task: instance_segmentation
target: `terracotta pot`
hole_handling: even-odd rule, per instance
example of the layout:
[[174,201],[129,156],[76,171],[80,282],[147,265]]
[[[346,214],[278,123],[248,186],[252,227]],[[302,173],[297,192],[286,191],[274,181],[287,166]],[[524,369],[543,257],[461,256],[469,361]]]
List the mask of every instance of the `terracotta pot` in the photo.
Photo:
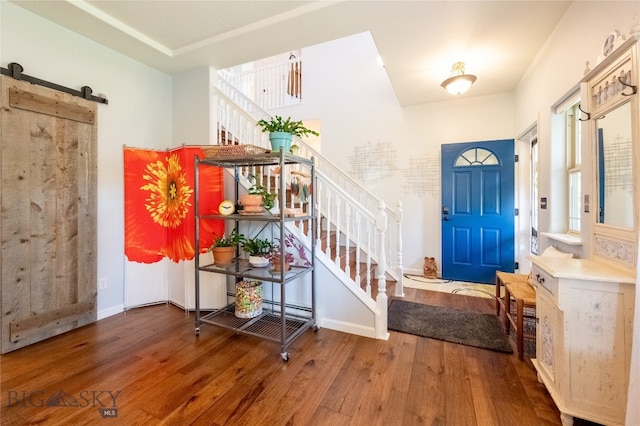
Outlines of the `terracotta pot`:
[[212,250],[214,260],[214,264],[220,266],[226,266],[232,263],[235,256],[235,247],[231,246],[232,247],[214,247]]
[[[280,257],[276,257],[278,256],[272,258],[272,268],[274,272],[281,272],[281,261]],[[284,267],[284,271],[286,271],[290,270],[290,263],[285,260]]]
[[262,205],[263,203],[263,199],[261,194],[244,194],[239,197],[239,202],[243,207],[243,211],[247,213],[259,213],[263,211]]

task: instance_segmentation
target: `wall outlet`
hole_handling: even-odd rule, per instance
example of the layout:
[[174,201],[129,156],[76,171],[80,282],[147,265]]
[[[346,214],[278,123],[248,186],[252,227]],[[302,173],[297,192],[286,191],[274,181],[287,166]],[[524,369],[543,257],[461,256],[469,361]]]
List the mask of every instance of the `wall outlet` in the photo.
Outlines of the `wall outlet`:
[[107,289],[108,285],[107,284],[107,278],[102,278],[100,279],[98,284],[99,290],[103,290]]

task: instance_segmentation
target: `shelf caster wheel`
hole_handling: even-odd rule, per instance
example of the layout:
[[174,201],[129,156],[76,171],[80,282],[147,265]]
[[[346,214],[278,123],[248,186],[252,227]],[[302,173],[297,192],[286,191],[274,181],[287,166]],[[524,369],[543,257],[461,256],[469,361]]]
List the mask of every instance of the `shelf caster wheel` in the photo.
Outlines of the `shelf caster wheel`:
[[195,330],[195,335],[198,336],[199,336],[200,332],[200,328],[198,327],[196,327]]
[[318,332],[319,328],[318,326],[314,324],[312,327],[312,329],[314,332]]
[[288,362],[289,360],[289,358],[290,354],[286,352],[282,352],[284,353],[281,353],[281,358],[282,356],[283,361]]

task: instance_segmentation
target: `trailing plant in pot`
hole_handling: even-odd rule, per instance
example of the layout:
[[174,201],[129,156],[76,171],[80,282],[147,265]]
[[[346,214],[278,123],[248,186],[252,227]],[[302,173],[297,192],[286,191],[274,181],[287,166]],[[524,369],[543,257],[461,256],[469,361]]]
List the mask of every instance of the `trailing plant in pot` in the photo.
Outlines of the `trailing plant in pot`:
[[[276,241],[271,252],[268,257],[272,265],[273,270],[277,272],[281,271],[283,263],[285,272],[290,269],[290,265],[294,265],[305,267],[311,266],[311,263],[307,256],[307,251],[302,243],[300,243],[292,233],[287,232],[284,240],[284,244],[281,243],[280,239],[276,239]],[[284,245],[284,264],[282,261],[282,245]]]
[[254,239],[246,239],[242,244],[243,250],[249,254],[249,262],[252,266],[261,267],[266,266],[270,263],[267,257],[274,247],[273,243],[268,239],[252,238]]
[[257,125],[261,127],[263,132],[269,132],[269,138],[271,142],[272,150],[279,150],[281,146],[284,147],[285,152],[289,152],[293,137],[294,136],[300,137],[312,135],[319,136],[318,132],[307,128],[302,121],[292,121],[291,116],[286,119],[277,115],[272,117],[269,121],[263,119],[258,121]]
[[277,272],[284,271],[288,271],[293,263],[294,262],[294,258],[292,254],[288,252],[284,252],[284,263],[282,260],[282,255],[278,247],[270,255],[270,261],[273,271]]
[[239,232],[235,227],[229,235],[223,234],[222,236],[214,237],[213,245],[210,247],[210,251],[213,253],[214,263],[219,266],[225,266],[231,264],[235,256],[235,251],[239,244],[243,243],[245,240],[245,236]]

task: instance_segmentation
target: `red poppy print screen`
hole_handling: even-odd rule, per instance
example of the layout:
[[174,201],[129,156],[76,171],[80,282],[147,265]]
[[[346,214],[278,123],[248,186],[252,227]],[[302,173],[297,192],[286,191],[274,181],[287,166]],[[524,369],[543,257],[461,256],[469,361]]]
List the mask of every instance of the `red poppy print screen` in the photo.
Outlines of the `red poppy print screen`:
[[[195,254],[194,177],[194,158],[197,154],[202,159],[205,155],[200,147],[185,146],[169,150],[155,150],[124,147],[125,253],[129,261],[144,263],[155,263],[166,257],[176,262],[193,259]],[[202,167],[199,176],[199,205],[201,214],[210,214],[216,212],[223,197],[223,169],[215,167]],[[212,243],[214,235],[224,234],[224,222],[220,220],[200,220],[200,252],[205,252]]]

